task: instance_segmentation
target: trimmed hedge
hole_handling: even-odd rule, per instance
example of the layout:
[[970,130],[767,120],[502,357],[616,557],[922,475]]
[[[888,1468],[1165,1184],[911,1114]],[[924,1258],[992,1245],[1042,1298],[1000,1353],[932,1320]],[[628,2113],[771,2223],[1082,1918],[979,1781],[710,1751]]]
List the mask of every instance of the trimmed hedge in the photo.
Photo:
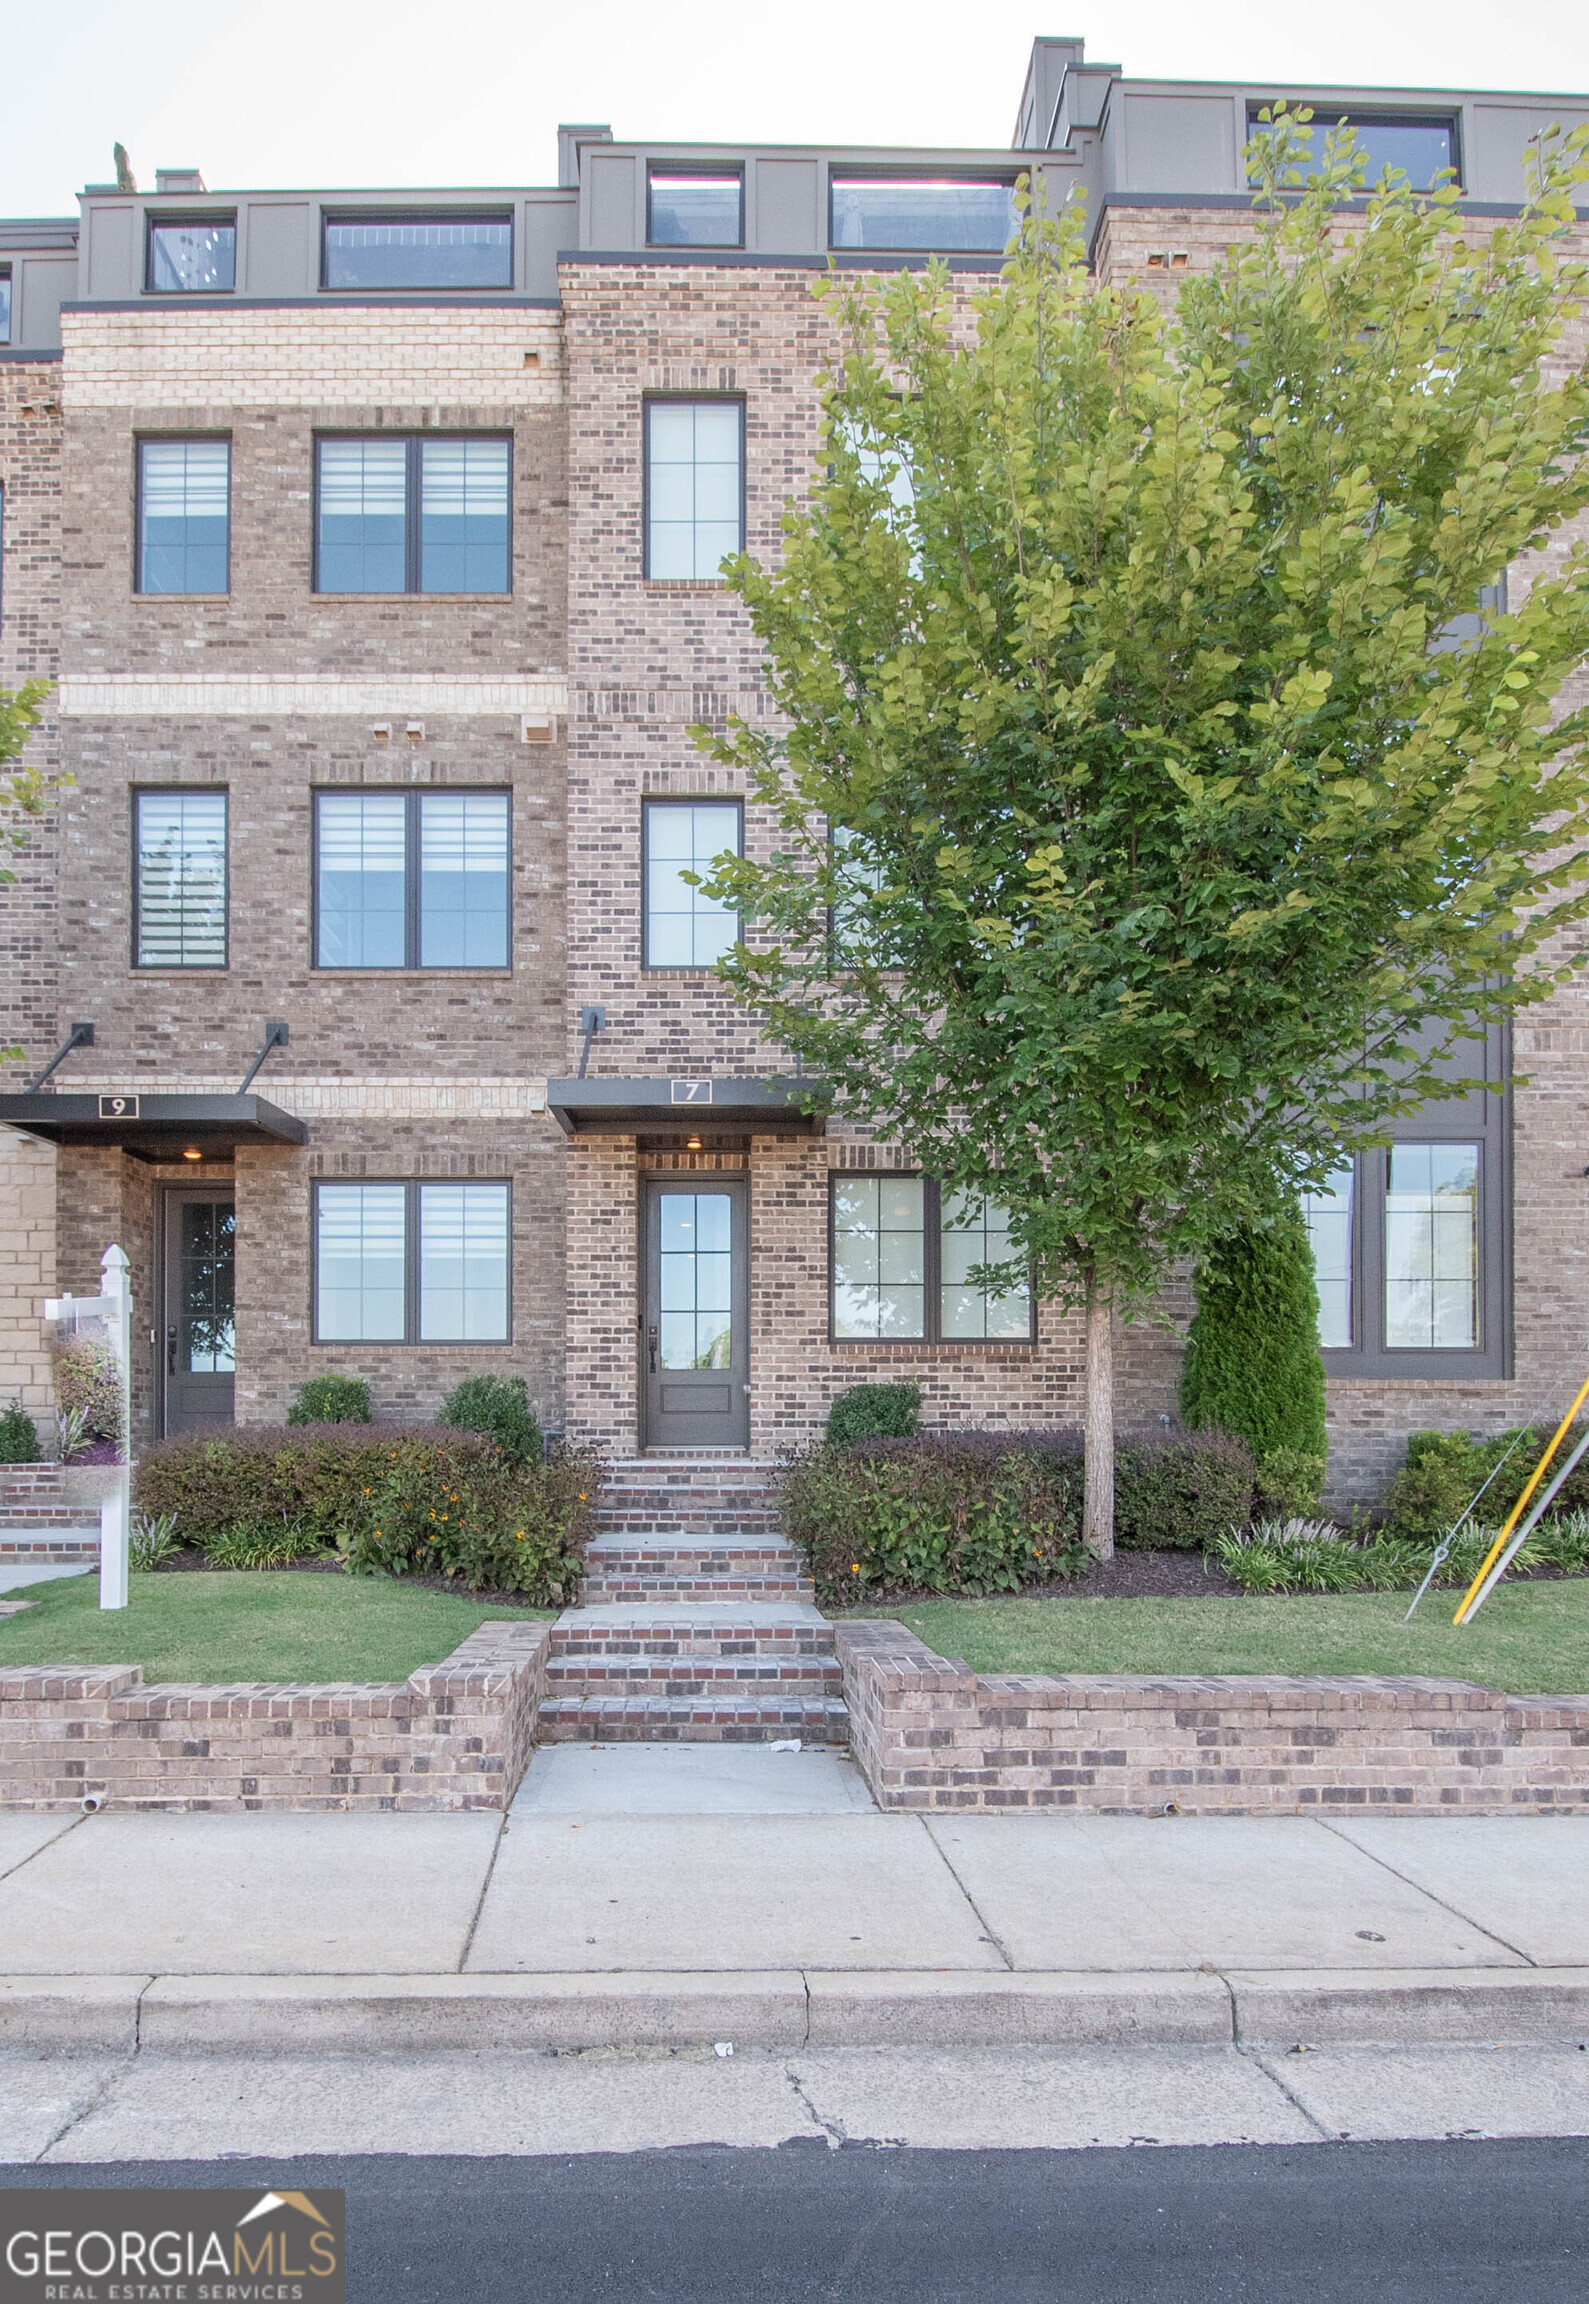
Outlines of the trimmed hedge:
[[919,1431],[921,1396],[920,1382],[909,1379],[890,1382],[867,1382],[850,1387],[835,1398],[826,1421],[825,1436],[829,1444],[846,1445],[874,1438],[913,1438]]
[[14,1400],[0,1415],[0,1463],[18,1464],[36,1462],[40,1456],[40,1446],[37,1428],[33,1420],[22,1407],[19,1400]]
[[[977,1593],[1012,1590],[1080,1572],[1087,1564],[1079,1545],[1083,1488],[1083,1448],[1075,1432],[935,1432],[908,1439],[878,1439],[837,1447],[822,1441],[787,1456],[778,1480],[784,1530],[806,1558],[821,1598],[838,1601],[910,1591]],[[1116,1450],[1116,1541],[1124,1549],[1197,1549],[1252,1515],[1255,1471],[1245,1445],[1220,1435],[1121,1437]]]
[[181,1540],[205,1549],[218,1540],[293,1530],[340,1550],[353,1572],[434,1573],[457,1578],[472,1589],[510,1589],[553,1604],[576,1598],[602,1474],[598,1458],[572,1451],[547,1464],[516,1464],[485,1436],[450,1427],[332,1425],[242,1427],[226,1435],[167,1441],[138,1459],[135,1493],[140,1510],[154,1519],[171,1513]]
[[538,1463],[543,1453],[542,1433],[529,1402],[524,1378],[483,1374],[464,1379],[444,1401],[437,1421],[447,1426],[476,1432],[492,1438],[510,1460],[520,1463]]
[[316,1425],[324,1423],[370,1423],[372,1419],[370,1390],[366,1379],[331,1372],[307,1379],[299,1385],[286,1419],[290,1425]]
[[[1476,1441],[1465,1429],[1453,1432],[1424,1431],[1408,1434],[1405,1468],[1396,1474],[1387,1493],[1386,1534],[1425,1543],[1439,1539],[1463,1513],[1489,1474],[1496,1472],[1474,1517],[1498,1527],[1518,1499],[1555,1428],[1550,1424],[1530,1428],[1517,1428]],[[1553,1515],[1589,1509],[1589,1458],[1588,1454],[1567,1481],[1551,1508]],[[1582,1421],[1569,1430],[1541,1485],[1543,1490],[1583,1436]]]

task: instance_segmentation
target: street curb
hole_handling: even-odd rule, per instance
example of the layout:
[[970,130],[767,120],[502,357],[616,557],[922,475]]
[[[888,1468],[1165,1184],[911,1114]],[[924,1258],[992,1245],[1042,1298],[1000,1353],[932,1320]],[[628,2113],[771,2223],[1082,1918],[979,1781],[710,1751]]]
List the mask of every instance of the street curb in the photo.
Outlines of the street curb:
[[0,2049],[110,2052],[332,2054],[676,2048],[728,2043],[743,2049],[1241,2046],[1428,2046],[1589,2038],[1589,1968],[1477,1970],[988,1973],[977,1971],[776,1971],[354,1976],[25,1976],[0,1979]]

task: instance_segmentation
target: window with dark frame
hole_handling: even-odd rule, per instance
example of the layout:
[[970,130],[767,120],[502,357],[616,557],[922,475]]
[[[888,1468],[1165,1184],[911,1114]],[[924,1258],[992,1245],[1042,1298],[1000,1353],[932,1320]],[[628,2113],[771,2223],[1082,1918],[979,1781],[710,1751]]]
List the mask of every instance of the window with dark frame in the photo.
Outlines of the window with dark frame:
[[972,1284],[975,1269],[1012,1261],[1007,1215],[993,1200],[944,1191],[930,1178],[900,1172],[832,1172],[830,1176],[830,1331],[834,1341],[992,1342],[1031,1341],[1035,1333],[1033,1305],[1029,1287],[998,1296]]
[[511,442],[504,436],[419,437],[384,435],[369,437],[321,437],[316,444],[316,593],[507,594],[511,589]]
[[[1405,175],[1413,192],[1428,192],[1444,170],[1461,168],[1456,115],[1349,109],[1343,114],[1320,115],[1296,132],[1307,140],[1308,154],[1300,165],[1304,175],[1322,165],[1325,134],[1341,120],[1353,131],[1367,164],[1361,188],[1365,193],[1375,187],[1387,166]],[[1263,125],[1258,114],[1269,106],[1249,105],[1247,134],[1254,135]]]
[[505,791],[435,790],[420,792],[320,792],[315,795],[315,965],[323,969],[504,969],[510,962],[509,889],[511,795]]
[[229,591],[230,443],[224,439],[145,439],[138,443],[136,590],[145,595],[222,595]]
[[232,292],[235,288],[236,218],[208,215],[183,218],[150,215],[148,223],[145,286],[150,294],[208,294]]
[[325,214],[322,225],[322,289],[406,292],[511,289],[513,285],[513,226],[511,212],[472,212],[457,210]]
[[739,941],[739,917],[733,910],[709,897],[694,881],[709,874],[716,856],[743,853],[743,808],[738,801],[648,799],[643,803],[642,834],[644,888],[642,965],[649,969],[709,969]]
[[696,400],[652,399],[644,403],[645,449],[645,576],[655,580],[719,580],[723,559],[744,549],[744,403],[736,398]]
[[743,176],[739,170],[691,171],[654,166],[647,171],[647,242],[654,246],[738,248],[743,245]]
[[227,793],[191,790],[138,792],[134,797],[134,966],[153,969],[224,969],[228,966]]
[[315,1184],[314,1331],[316,1342],[499,1343],[511,1340],[511,1192],[507,1182],[395,1181]]
[[1013,179],[833,175],[830,179],[830,246],[834,249],[948,253],[1002,253],[1018,231]]

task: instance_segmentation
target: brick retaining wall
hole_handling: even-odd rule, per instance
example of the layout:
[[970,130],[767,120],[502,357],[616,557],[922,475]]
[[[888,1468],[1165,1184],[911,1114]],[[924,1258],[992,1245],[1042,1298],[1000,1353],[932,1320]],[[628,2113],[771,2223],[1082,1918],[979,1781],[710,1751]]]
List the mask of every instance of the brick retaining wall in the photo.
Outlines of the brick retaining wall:
[[26,1668],[0,1672],[0,1810],[70,1810],[94,1793],[109,1807],[236,1810],[500,1810],[510,1800],[527,1764],[544,1689],[549,1621],[488,1622],[445,1659],[393,1684],[144,1685],[140,1667]]
[[115,1466],[63,1466],[57,1462],[43,1461],[0,1466],[0,1529],[98,1529],[100,1501],[115,1473]]
[[1109,1813],[1327,1813],[1334,1809],[1452,1813],[1589,1812],[1589,1697],[1516,1697],[1468,1683],[1433,1679],[976,1675],[962,1662],[940,1658],[901,1624],[882,1620],[844,1623],[836,1629],[855,1755],[879,1804],[886,1809]]

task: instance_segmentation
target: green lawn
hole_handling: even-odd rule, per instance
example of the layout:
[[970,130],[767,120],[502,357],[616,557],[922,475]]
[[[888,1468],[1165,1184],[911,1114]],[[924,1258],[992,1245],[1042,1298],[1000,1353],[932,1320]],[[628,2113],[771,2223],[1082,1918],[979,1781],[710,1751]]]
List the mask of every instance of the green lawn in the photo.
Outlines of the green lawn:
[[1451,1626],[1458,1592],[1427,1593],[1410,1625],[1402,1622],[1410,1593],[1248,1598],[941,1600],[867,1611],[899,1618],[942,1656],[963,1658],[977,1672],[1210,1674],[1419,1675],[1463,1679],[1517,1693],[1589,1693],[1589,1579],[1503,1586],[1486,1602],[1471,1630]]
[[100,1612],[96,1574],[53,1580],[12,1595],[37,1604],[14,1618],[0,1619],[0,1669],[31,1664],[117,1663],[142,1665],[146,1681],[392,1681],[447,1655],[485,1620],[530,1613],[381,1578],[266,1571],[132,1574],[128,1609]]

